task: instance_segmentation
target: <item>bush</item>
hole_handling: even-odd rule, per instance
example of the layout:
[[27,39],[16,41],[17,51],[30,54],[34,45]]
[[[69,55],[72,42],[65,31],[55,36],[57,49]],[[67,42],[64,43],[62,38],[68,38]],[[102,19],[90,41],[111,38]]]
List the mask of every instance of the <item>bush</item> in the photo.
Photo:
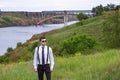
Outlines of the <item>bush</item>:
[[64,41],[61,43],[62,47],[62,53],[61,51],[62,56],[64,54],[75,54],[76,52],[90,50],[88,49],[93,49],[96,44],[97,44],[96,40],[92,37],[87,35],[78,35],[80,36],[76,36]]
[[27,47],[30,52],[34,53],[35,46],[36,47],[37,47],[39,43],[40,42],[34,42],[34,43],[30,45]]
[[31,60],[33,58],[33,54],[25,48],[25,50],[24,48],[21,52],[21,54],[20,54],[15,58],[17,58],[15,62],[17,62],[27,61]]
[[11,47],[10,46],[7,50],[7,52],[9,52],[13,51],[13,48]]
[[9,17],[5,16],[1,16],[3,17],[1,18],[7,22],[12,22]]
[[23,43],[19,42],[17,43],[17,47],[19,47],[23,45],[21,44]]
[[88,16],[82,13],[81,13],[77,15],[77,17],[80,21],[88,18]]
[[0,63],[8,63],[9,61],[8,57],[2,56],[0,56]]

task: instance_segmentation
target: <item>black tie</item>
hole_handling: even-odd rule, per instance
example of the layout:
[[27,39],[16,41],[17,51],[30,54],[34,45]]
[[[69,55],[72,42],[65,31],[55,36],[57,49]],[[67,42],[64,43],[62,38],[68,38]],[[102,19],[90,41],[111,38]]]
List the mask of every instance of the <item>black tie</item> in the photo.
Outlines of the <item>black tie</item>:
[[44,65],[45,64],[44,57],[44,47],[42,47],[42,64]]

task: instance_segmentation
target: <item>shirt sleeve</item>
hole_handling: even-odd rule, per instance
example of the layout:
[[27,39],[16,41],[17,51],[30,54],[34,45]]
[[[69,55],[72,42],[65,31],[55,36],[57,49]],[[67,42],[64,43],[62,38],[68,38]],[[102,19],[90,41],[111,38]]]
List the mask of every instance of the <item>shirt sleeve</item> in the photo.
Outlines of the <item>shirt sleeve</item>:
[[37,49],[39,48],[36,47],[34,52],[34,56],[33,63],[34,69],[37,69]]
[[54,61],[53,52],[51,48],[49,48],[50,50],[49,49],[50,53],[49,51],[50,57],[50,69],[53,70],[54,66]]

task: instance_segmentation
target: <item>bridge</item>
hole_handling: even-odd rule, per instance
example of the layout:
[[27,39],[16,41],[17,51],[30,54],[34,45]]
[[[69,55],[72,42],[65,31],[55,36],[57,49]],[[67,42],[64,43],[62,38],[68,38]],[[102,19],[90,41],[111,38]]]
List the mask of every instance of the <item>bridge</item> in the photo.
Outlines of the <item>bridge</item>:
[[[77,21],[77,16],[80,12],[81,13],[88,15],[90,18],[92,15],[92,14],[90,10],[79,10],[81,11],[77,10],[73,10],[75,11],[42,11],[40,15],[39,13],[39,15],[36,19],[36,24],[39,25],[45,22],[46,21],[50,20],[54,18],[59,18],[63,17],[64,18],[63,21],[65,25],[66,25],[68,21],[72,21],[70,19],[71,16],[73,21],[76,19]],[[73,19],[73,17],[74,17],[74,18]]]
[[49,11],[35,12],[1,12],[1,14],[5,14],[8,13],[6,14],[10,13],[14,14],[15,13],[19,13],[25,15],[27,17],[31,18],[35,23],[37,25],[44,23],[44,22],[52,19],[57,18],[62,20],[63,18],[63,22],[66,24],[68,21],[72,21],[77,20],[77,15],[80,13],[87,14],[85,15],[92,16],[92,14],[91,10],[64,10],[62,11]]
[[60,17],[64,17],[64,23],[65,25],[68,21],[67,15],[54,15],[56,16],[51,16],[44,18],[40,20],[35,21],[37,22],[37,25],[44,23],[44,22],[53,18]]

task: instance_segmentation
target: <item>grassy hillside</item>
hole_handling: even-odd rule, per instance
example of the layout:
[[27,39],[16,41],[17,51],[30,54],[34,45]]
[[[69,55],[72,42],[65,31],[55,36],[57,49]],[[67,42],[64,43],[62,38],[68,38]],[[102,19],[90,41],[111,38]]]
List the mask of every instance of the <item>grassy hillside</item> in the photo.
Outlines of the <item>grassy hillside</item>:
[[[101,29],[104,18],[105,17],[102,16],[98,17],[90,18],[81,22],[79,22],[75,24],[68,26],[65,27],[60,29],[54,30],[47,32],[43,32],[45,33],[35,35],[31,38],[30,42],[32,43],[37,42],[40,36],[44,35],[46,36],[48,40],[48,44],[52,47],[55,53],[55,54],[59,54],[61,48],[60,43],[61,45],[61,42],[74,36],[77,36],[82,34],[86,34],[92,36],[94,36],[97,41],[100,42],[100,46],[99,47],[103,46],[101,45],[103,40],[102,33],[102,29]],[[82,26],[81,24],[82,22]]]
[[35,24],[35,20],[34,22],[31,18],[27,17],[26,16],[19,13],[13,13],[15,14],[10,13],[12,14],[8,13],[10,14],[4,14],[0,15],[0,27],[4,27],[17,26],[21,26],[34,25]]
[[[45,35],[47,37],[48,41],[47,40],[48,45],[52,47],[54,54],[57,55],[61,52],[61,42],[65,40],[74,36],[80,35],[83,34],[87,34],[91,36],[91,35],[95,37],[99,44],[92,52],[93,53],[94,51],[94,53],[99,51],[104,50],[104,48],[102,44],[103,40],[102,34],[102,30],[101,28],[104,20],[104,16],[98,16],[100,17],[95,17],[87,19],[72,25],[64,27],[64,28],[54,30],[47,32],[45,32],[41,34],[37,34],[33,36],[30,40],[18,47],[13,51],[11,51],[7,53],[6,53],[4,57],[0,58],[0,62],[5,62],[3,61],[7,62],[11,61],[13,62],[18,61],[16,62],[23,61],[27,61],[33,58],[33,55],[35,46],[37,46],[39,42],[38,43],[39,38],[41,35]],[[90,53],[89,51],[88,53]],[[23,56],[24,54],[24,58]]]
[[[92,54],[90,53],[95,54],[96,52],[100,52],[108,49],[103,44],[103,41],[104,43],[103,37],[104,39],[102,29],[104,22],[109,14],[107,14],[108,12],[107,13],[106,13],[103,15],[87,19],[88,20],[84,20],[72,25],[64,27],[64,28],[54,30],[47,32],[42,33],[40,34],[36,34],[29,40],[25,43],[18,46],[12,51],[7,52],[4,56],[0,57],[0,63],[4,62],[8,63],[11,62],[15,62],[28,61],[32,59],[33,58],[34,48],[38,45],[39,41],[39,37],[42,35],[45,35],[47,37],[47,41],[48,45],[52,47],[54,54],[55,55],[60,55],[58,54],[62,53],[62,49],[60,48],[62,48],[61,44],[64,40],[69,39],[72,37],[81,35],[82,34],[86,34],[90,36],[93,36],[97,42],[99,44],[93,48],[95,49],[90,50],[86,50],[86,52],[82,52],[82,54],[87,53]],[[113,23],[109,23],[109,25],[113,25],[114,24],[114,20]],[[112,16],[112,12],[110,12],[108,13],[111,13]]]
[[[87,55],[89,56],[82,55],[78,55],[70,57],[55,57],[55,66],[54,70],[52,74],[52,80],[120,80],[120,58],[119,60],[120,54],[120,50],[117,50],[113,49],[115,50],[110,50],[93,55]],[[15,64],[1,65],[0,66],[0,80],[37,80],[37,73],[34,72],[33,69],[32,61],[28,61],[30,62],[23,62]]]

